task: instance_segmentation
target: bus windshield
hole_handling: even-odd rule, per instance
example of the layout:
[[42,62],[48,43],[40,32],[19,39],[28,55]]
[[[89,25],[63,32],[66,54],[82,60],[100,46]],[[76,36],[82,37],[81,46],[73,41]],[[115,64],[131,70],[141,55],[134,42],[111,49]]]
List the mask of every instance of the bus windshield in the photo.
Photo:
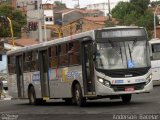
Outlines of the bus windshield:
[[149,57],[149,53],[147,47],[147,41],[145,40],[140,40],[120,41],[112,41],[108,40],[107,42],[97,43],[97,47],[96,58],[95,63],[96,61],[96,68],[101,69],[126,69],[137,68],[141,68],[150,66]]

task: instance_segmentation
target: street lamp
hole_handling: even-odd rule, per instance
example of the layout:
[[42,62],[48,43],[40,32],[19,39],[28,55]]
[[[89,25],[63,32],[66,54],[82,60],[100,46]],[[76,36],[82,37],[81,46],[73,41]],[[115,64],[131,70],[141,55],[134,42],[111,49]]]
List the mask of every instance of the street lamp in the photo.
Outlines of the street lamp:
[[158,8],[160,5],[159,3],[156,7],[155,11],[154,12],[154,38],[156,38],[156,17],[155,19],[156,15],[156,12]]
[[9,17],[1,16],[1,18],[3,21],[4,23],[6,20],[7,19],[9,21],[10,29],[12,40],[12,45],[14,48],[14,38],[13,31],[12,22],[10,18]]

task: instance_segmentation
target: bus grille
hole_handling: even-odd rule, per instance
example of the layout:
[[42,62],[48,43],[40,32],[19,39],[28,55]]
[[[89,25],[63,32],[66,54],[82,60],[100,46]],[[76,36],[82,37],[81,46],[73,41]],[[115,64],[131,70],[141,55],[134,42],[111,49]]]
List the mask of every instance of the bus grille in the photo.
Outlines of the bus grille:
[[140,83],[138,84],[124,85],[111,85],[111,88],[113,88],[115,92],[116,91],[125,91],[125,88],[129,88],[130,87],[134,88],[134,90],[142,90],[144,88],[145,84],[146,83]]

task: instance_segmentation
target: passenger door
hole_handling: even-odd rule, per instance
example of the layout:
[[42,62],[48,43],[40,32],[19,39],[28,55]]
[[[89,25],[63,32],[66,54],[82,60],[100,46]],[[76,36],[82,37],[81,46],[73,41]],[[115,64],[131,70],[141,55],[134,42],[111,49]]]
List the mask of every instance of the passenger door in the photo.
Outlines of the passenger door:
[[81,46],[82,52],[82,66],[83,76],[84,92],[85,95],[94,95],[95,93],[95,84],[94,73],[94,69],[93,54],[93,44],[91,40],[87,41],[82,42]]
[[19,98],[23,98],[24,96],[24,89],[23,76],[23,61],[22,57],[23,59],[22,55],[18,55],[17,57],[16,55],[16,68],[17,78],[17,82],[18,96]]
[[48,71],[48,52],[45,48],[45,50],[40,50],[39,53],[39,58],[40,72],[40,76],[41,86],[41,90],[42,96],[44,100],[47,99],[49,99],[49,86]]

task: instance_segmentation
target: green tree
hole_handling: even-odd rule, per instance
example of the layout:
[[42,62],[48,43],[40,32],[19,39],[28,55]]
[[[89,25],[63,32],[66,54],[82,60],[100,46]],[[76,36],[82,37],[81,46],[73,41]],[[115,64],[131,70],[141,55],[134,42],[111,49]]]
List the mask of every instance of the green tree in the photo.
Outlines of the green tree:
[[147,9],[148,9],[148,5],[150,4],[150,0],[130,0],[130,3],[134,5],[135,5],[136,9],[136,11],[142,13],[140,14],[144,14]]
[[[11,19],[14,33],[14,37],[20,37],[21,29],[26,23],[26,18],[22,13],[21,11],[15,9],[9,5],[5,4],[1,4],[0,7],[0,16],[4,16],[9,18]],[[3,24],[3,22],[1,18],[0,21],[0,37],[9,37],[11,36],[9,22],[6,18],[6,24]]]
[[[152,32],[154,28],[154,17],[153,12],[148,9],[148,6],[150,1],[148,0],[130,0],[130,2],[122,2],[118,3],[116,7],[112,10],[112,16],[118,20],[119,21],[119,25],[133,25],[138,26],[145,27],[148,32],[149,38],[153,37],[152,36]],[[158,25],[158,19],[156,16],[156,21]]]

